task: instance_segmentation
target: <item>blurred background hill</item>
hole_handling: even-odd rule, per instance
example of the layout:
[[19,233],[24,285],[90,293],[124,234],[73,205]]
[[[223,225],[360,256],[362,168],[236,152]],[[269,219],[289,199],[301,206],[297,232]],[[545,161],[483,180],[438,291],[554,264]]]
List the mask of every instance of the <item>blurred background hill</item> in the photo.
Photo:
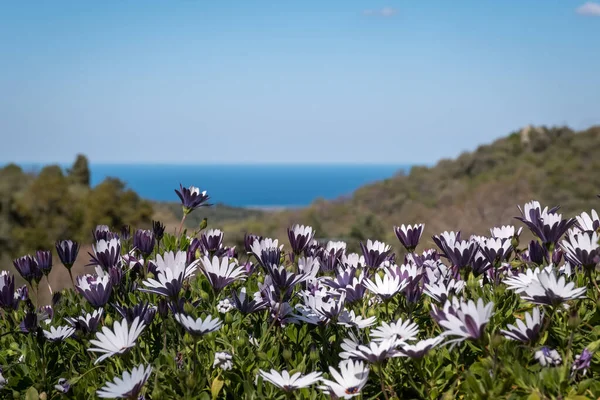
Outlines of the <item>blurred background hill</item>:
[[[425,237],[450,229],[472,234],[486,234],[490,226],[501,224],[515,224],[514,216],[518,215],[517,205],[536,199],[547,205],[560,205],[563,213],[570,215],[599,206],[596,193],[600,192],[600,177],[596,172],[600,166],[600,159],[596,156],[600,150],[600,127],[596,126],[577,133],[567,127],[534,127],[528,126],[491,143],[479,146],[475,151],[464,153],[457,158],[440,160],[434,167],[413,167],[408,174],[400,173],[394,177],[362,187],[349,198],[332,201],[319,201],[304,209],[270,213],[266,218],[262,216],[220,223],[231,240],[241,244],[244,231],[285,239],[285,228],[294,223],[308,224],[316,228],[319,237],[344,240],[356,249],[357,242],[369,238],[379,238],[396,244],[392,225],[426,223]],[[424,244],[433,244],[425,239]],[[399,153],[406,151],[400,147]]]

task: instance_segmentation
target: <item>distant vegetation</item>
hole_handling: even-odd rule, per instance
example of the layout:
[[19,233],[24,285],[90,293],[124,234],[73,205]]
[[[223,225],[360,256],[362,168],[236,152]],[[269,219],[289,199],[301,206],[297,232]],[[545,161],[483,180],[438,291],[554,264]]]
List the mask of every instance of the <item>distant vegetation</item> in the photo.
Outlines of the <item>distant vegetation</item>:
[[517,212],[515,206],[535,198],[548,205],[560,205],[562,212],[568,215],[598,206],[599,202],[595,195],[600,192],[600,176],[597,172],[600,168],[600,127],[594,127],[582,132],[576,132],[566,127],[528,127],[487,145],[480,146],[473,152],[464,153],[455,160],[441,160],[433,167],[413,167],[409,174],[400,173],[395,177],[359,188],[351,198],[335,201],[319,201],[304,209],[272,213],[268,216],[223,224],[231,241],[241,245],[244,232],[259,232],[264,235],[285,238],[287,227],[294,223],[308,224],[316,229],[318,237],[345,240],[356,251],[358,241],[368,238],[384,238],[390,243],[397,242],[389,225],[425,222],[427,237],[447,229],[461,229],[466,233],[487,233],[488,226],[514,222],[513,218]]
[[94,188],[90,188],[90,173],[86,157],[79,155],[70,169],[65,172],[57,165],[46,166],[36,174],[26,172],[13,163],[0,169],[0,259],[12,258],[37,249],[52,249],[56,240],[70,239],[89,243],[90,234],[97,224],[105,224],[119,230],[125,224],[148,226],[151,222],[153,211],[150,202],[143,200],[134,192],[126,188],[124,183],[117,179],[107,179]]

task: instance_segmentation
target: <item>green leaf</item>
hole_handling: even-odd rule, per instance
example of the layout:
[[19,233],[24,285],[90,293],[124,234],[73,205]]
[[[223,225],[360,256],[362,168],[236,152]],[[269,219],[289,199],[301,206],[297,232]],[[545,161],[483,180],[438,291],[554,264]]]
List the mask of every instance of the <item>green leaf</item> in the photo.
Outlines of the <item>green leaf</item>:
[[224,384],[224,382],[220,377],[216,377],[213,381],[211,385],[211,390],[212,398],[213,400],[217,399],[218,395],[222,388]]
[[25,395],[25,400],[39,400],[39,394],[36,388],[32,386],[27,390],[27,391]]

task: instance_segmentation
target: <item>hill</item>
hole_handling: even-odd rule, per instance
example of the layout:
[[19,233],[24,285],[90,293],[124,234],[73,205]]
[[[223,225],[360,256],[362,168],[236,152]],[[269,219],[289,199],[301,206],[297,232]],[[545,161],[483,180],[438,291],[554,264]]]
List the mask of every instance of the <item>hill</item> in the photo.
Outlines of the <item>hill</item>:
[[561,210],[568,215],[598,206],[595,194],[600,192],[600,175],[596,173],[600,167],[600,127],[596,126],[581,132],[576,132],[566,127],[528,127],[464,154],[453,160],[442,160],[432,167],[413,167],[408,175],[400,173],[394,177],[362,187],[349,198],[332,201],[319,201],[304,209],[270,213],[267,217],[254,218],[222,224],[231,242],[241,245],[244,231],[281,238],[286,238],[286,227],[294,223],[309,224],[315,228],[319,237],[345,240],[352,246],[367,238],[380,238],[392,243],[397,243],[391,226],[396,225],[422,222],[426,224],[425,237],[449,229],[460,229],[467,233],[485,234],[488,227],[496,224],[515,224],[516,206],[534,198],[548,205],[561,205]]

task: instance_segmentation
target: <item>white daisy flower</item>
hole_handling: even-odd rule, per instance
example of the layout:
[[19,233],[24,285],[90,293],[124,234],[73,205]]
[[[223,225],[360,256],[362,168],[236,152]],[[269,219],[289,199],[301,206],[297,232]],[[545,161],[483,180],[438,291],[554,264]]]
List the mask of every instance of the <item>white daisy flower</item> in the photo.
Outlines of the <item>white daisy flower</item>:
[[339,365],[339,372],[330,365],[329,370],[331,375],[334,380],[320,379],[325,386],[318,387],[328,394],[333,394],[337,398],[349,399],[359,395],[361,390],[367,382],[370,370],[368,365],[366,365],[361,361],[343,360]]
[[321,292],[317,292],[313,295],[302,295],[305,307],[307,307],[328,320],[335,318],[343,311],[346,296],[346,292],[341,292],[338,297]]
[[402,290],[408,285],[408,281],[401,281],[399,276],[394,275],[386,270],[383,280],[379,274],[375,274],[375,282],[369,279],[365,279],[362,284],[369,290],[383,299],[389,299]]
[[102,327],[102,332],[95,333],[97,340],[90,340],[90,343],[96,347],[88,349],[88,351],[105,353],[93,363],[96,364],[111,356],[124,353],[134,346],[137,339],[146,327],[138,316],[133,321],[129,329],[127,320],[123,319],[121,322],[117,321],[114,323],[112,332],[107,326]]
[[427,339],[419,341],[413,344],[401,343],[399,349],[403,356],[406,356],[412,358],[421,358],[429,352],[433,348],[440,344],[445,338],[444,336],[438,336],[436,337]]
[[290,243],[291,247],[295,254],[299,254],[306,249],[308,245],[312,242],[315,232],[312,227],[296,224],[288,229],[288,236]]
[[499,330],[503,335],[509,339],[524,342],[530,342],[535,340],[539,335],[542,323],[543,315],[538,308],[534,308],[531,313],[525,313],[525,323],[519,319],[516,320],[516,325],[508,324],[506,330]]
[[149,365],[145,367],[142,364],[134,368],[131,372],[125,371],[121,377],[115,377],[113,382],[108,382],[101,389],[96,392],[97,396],[101,398],[116,398],[137,399],[144,385],[152,373],[152,367]]
[[339,353],[339,357],[343,360],[348,359],[352,356],[352,351],[357,350],[361,343],[357,337],[352,331],[348,331],[349,338],[344,338],[340,346],[344,351]]
[[452,279],[448,282],[439,281],[435,283],[431,284],[425,284],[424,293],[426,294],[438,302],[443,303],[453,294],[455,295],[460,294],[465,286],[465,281]]
[[376,317],[374,316],[367,318],[363,318],[361,315],[357,316],[353,310],[350,311],[344,310],[338,315],[338,324],[343,326],[350,327],[356,327],[362,329],[372,326],[376,323]]
[[318,258],[312,257],[300,257],[298,260],[298,265],[299,273],[311,278],[316,278],[317,275],[320,269],[320,263]]
[[507,285],[507,289],[516,291],[514,293],[520,294],[524,293],[527,288],[535,281],[538,281],[538,276],[541,271],[537,267],[533,270],[529,268],[515,276],[512,276],[505,279],[502,281]]
[[396,348],[397,342],[393,339],[389,339],[379,342],[373,341],[367,345],[359,345],[356,350],[349,351],[350,358],[363,360],[372,363],[378,363],[387,359],[401,356],[400,352]]
[[326,246],[326,252],[329,253],[333,250],[334,253],[337,253],[339,251],[341,251],[345,252],[347,246],[346,242],[340,241],[329,241]]
[[523,228],[521,227],[517,230],[512,226],[508,225],[508,226],[495,227],[490,229],[491,237],[498,239],[510,239],[521,234]]
[[232,310],[234,307],[230,300],[227,298],[219,301],[217,305],[217,311],[220,313],[224,314]]
[[377,241],[373,241],[369,239],[370,240],[367,240],[366,248],[369,252],[372,251],[380,253],[384,253],[390,250],[391,246],[383,242]]
[[234,260],[227,257],[220,259],[216,256],[213,257],[211,261],[206,255],[202,260],[202,267],[201,269],[215,291],[219,291],[234,281],[244,278],[246,270],[244,266],[239,266]]
[[577,224],[581,230],[586,231],[596,231],[600,225],[600,219],[597,212],[595,210],[591,210],[591,217],[587,212],[583,212],[581,215],[576,217]]
[[598,250],[600,246],[598,243],[599,238],[597,233],[595,231],[591,232],[582,232],[578,234],[570,233],[567,240],[562,240],[562,248],[565,252],[565,258],[571,263],[575,265],[581,265],[587,268],[593,268],[596,264],[596,259],[599,254]]
[[540,363],[540,365],[544,367],[549,365],[551,366],[560,365],[562,359],[560,355],[556,350],[549,348],[545,346],[539,350],[535,352],[534,356],[536,360]]
[[170,275],[176,277],[183,273],[184,279],[193,275],[197,269],[198,263],[198,259],[187,266],[187,254],[183,251],[179,251],[176,253],[171,251],[163,253],[164,255],[157,254],[155,262],[157,271],[164,273],[168,270],[172,271]]
[[435,237],[439,239],[440,239],[450,248],[454,247],[455,242],[459,241],[460,239],[460,232],[449,231],[444,231],[444,232],[437,236]]
[[390,323],[383,322],[379,327],[371,331],[371,336],[373,341],[380,342],[387,340],[407,342],[406,341],[414,340],[417,336],[418,332],[418,326],[413,322],[409,320],[403,321],[402,319],[398,319],[398,321]]
[[73,335],[75,331],[74,327],[66,326],[61,326],[57,328],[54,327],[50,327],[50,331],[43,330],[44,337],[52,342],[61,341]]
[[261,260],[262,253],[266,251],[277,250],[281,251],[284,246],[283,244],[279,246],[277,239],[265,238],[261,240],[254,240],[251,246],[251,251],[255,256],[259,260]]
[[191,317],[183,314],[175,314],[174,319],[182,325],[186,331],[193,335],[199,336],[216,331],[222,326],[222,321],[209,315],[203,320],[199,318],[195,320]]
[[59,378],[57,384],[53,387],[60,393],[61,393],[65,394],[69,392],[71,386],[69,382],[66,378]]
[[544,271],[538,275],[538,279],[531,282],[521,295],[523,299],[535,304],[548,305],[556,306],[566,301],[572,300],[584,297],[587,289],[587,287],[575,288],[575,282],[566,282],[564,275],[557,279],[554,272],[548,272]]
[[120,240],[117,238],[113,238],[108,240],[103,239],[97,240],[96,244],[92,245],[95,254],[102,253],[107,252],[105,251],[116,253],[120,250]]
[[287,392],[290,392],[296,389],[308,387],[319,381],[322,374],[321,372],[313,372],[303,376],[299,371],[290,376],[288,370],[284,370],[280,373],[272,369],[269,373],[259,369],[259,375],[263,377],[264,380],[269,382]]
[[222,369],[225,370],[230,370],[233,368],[232,355],[226,352],[215,352],[215,356],[213,364],[213,368],[217,367]]
[[139,289],[142,291],[149,292],[169,297],[173,297],[177,296],[183,284],[183,280],[193,275],[197,269],[198,259],[187,266],[187,254],[181,250],[176,253],[172,252],[166,252],[162,257],[159,253],[155,260],[157,275],[154,279],[147,279],[142,282],[146,289]]
[[482,335],[485,327],[493,314],[494,302],[484,304],[481,298],[475,303],[472,299],[465,303],[461,301],[456,309],[445,314],[445,318],[441,319],[439,323],[446,331],[442,334],[448,336],[458,336],[450,342],[455,342],[462,341],[466,339],[479,339]]
[[342,265],[344,265],[346,269],[347,268],[359,268],[365,265],[365,260],[363,255],[359,255],[358,253],[348,253],[350,254],[346,254],[342,255],[341,260]]

